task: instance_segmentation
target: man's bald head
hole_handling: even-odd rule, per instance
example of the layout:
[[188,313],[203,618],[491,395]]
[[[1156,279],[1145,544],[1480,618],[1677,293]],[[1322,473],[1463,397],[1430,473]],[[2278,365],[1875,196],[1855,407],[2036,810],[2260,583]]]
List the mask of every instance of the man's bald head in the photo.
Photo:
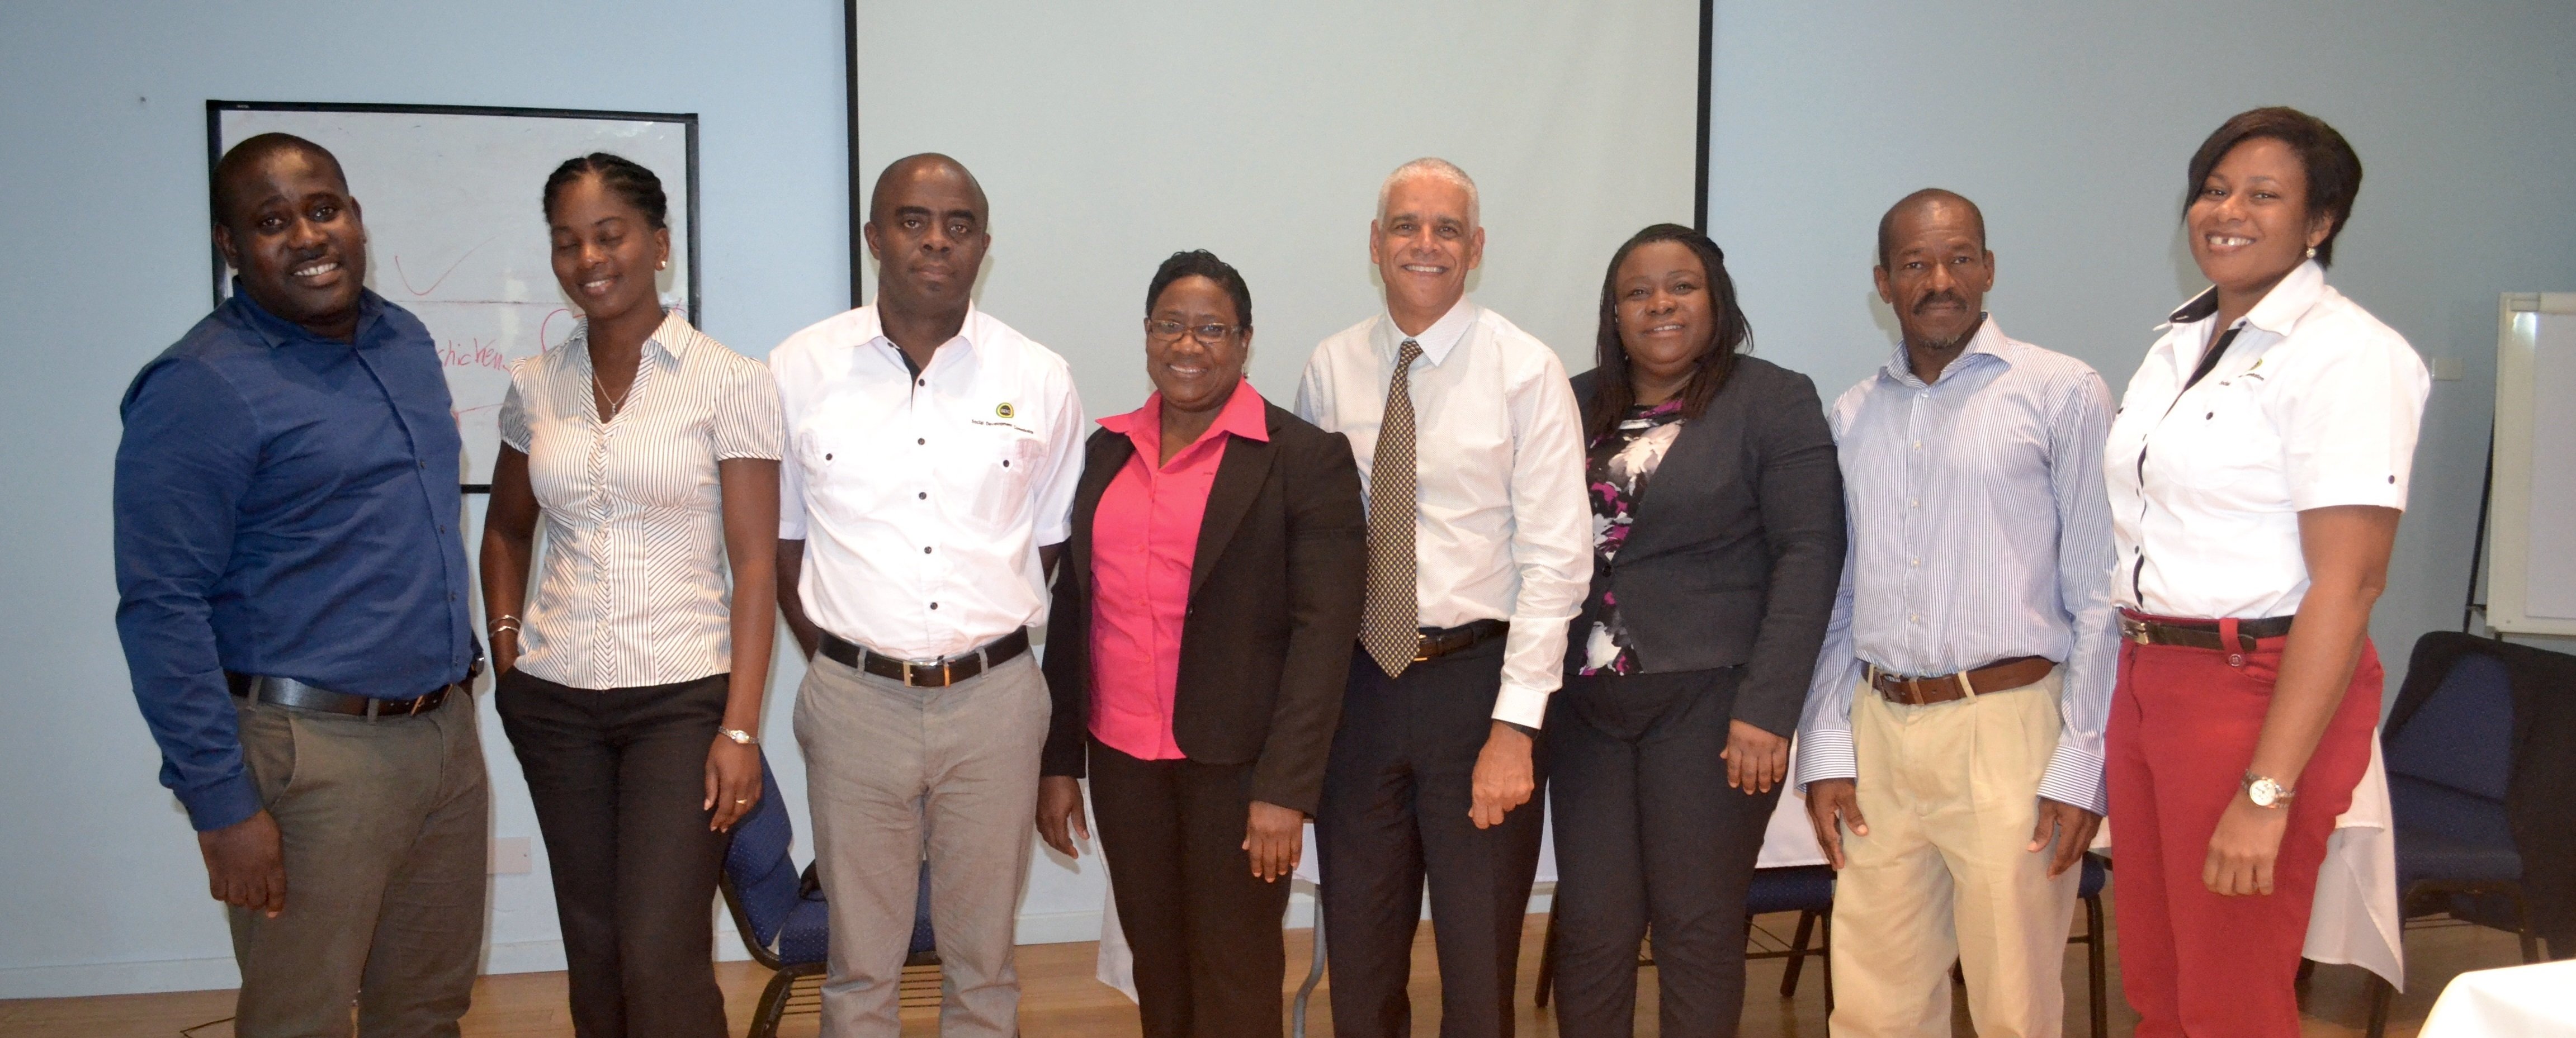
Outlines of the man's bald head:
[[1981,210],[1972,201],[1952,191],[1939,188],[1923,188],[1903,197],[1882,216],[1877,233],[1879,266],[1884,268],[1889,265],[1894,246],[1894,234],[1898,219],[1917,211],[1938,206],[1955,206],[1963,209],[1973,226],[1979,249],[1985,249],[1986,232]]
[[899,159],[889,165],[876,180],[871,196],[869,218],[872,223],[888,219],[888,205],[905,193],[902,189],[908,185],[929,181],[951,181],[962,185],[966,196],[970,198],[979,224],[989,216],[989,205],[983,189],[973,175],[957,160],[940,153],[921,153]]
[[254,184],[258,174],[269,158],[286,153],[298,153],[329,169],[342,194],[348,194],[345,174],[335,156],[320,145],[292,134],[272,132],[253,136],[237,143],[218,160],[211,177],[211,218],[218,225],[235,226],[242,214],[238,211]]

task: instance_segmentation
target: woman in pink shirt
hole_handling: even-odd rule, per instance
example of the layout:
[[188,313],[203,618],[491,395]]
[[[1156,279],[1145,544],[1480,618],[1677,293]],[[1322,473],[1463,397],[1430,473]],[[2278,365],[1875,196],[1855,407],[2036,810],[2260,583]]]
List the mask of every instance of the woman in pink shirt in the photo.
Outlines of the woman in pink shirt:
[[1144,324],[1146,371],[1157,389],[1136,412],[1104,418],[1088,442],[1066,558],[1055,585],[1044,668],[1055,705],[1036,820],[1043,839],[1061,853],[1076,854],[1073,838],[1089,839],[1079,781],[1087,773],[1120,920],[1135,951],[1134,975],[1146,1038],[1278,1033],[1284,965],[1281,922],[1308,815],[1315,809],[1360,620],[1367,554],[1360,483],[1348,442],[1267,403],[1242,375],[1252,336],[1250,292],[1237,270],[1204,250],[1174,254],[1152,279]]

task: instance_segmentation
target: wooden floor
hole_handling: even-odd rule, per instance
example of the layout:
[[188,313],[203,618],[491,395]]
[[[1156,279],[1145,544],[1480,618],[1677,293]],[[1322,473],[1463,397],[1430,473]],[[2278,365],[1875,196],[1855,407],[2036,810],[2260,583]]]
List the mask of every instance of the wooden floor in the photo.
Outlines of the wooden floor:
[[[0,1002],[0,1035],[17,1038],[229,1038],[230,990],[176,993]],[[1123,1038],[1139,1034],[1134,1009],[1123,995],[1093,980],[1095,945],[1089,942],[1024,947],[1020,953],[1023,1033],[1034,1038]],[[2443,984],[2462,969],[2507,965],[2518,961],[2513,935],[2461,924],[2435,924],[2408,930],[2411,990],[2397,1000],[2389,1033],[2397,1038],[2412,1037]],[[466,1038],[572,1038],[562,972],[483,977],[463,1029]],[[1812,958],[1794,997],[1779,996],[1784,965],[1776,959],[1750,965],[1743,1035],[1819,1038],[1826,1033],[1820,978]],[[2306,993],[2305,1036],[2320,1038],[2360,1035],[2366,1018],[2368,988],[2356,967],[2321,966]],[[1521,964],[1519,1034],[1551,1038],[1556,1032],[1551,1013],[1531,1004],[1544,916],[1531,916]],[[717,969],[737,1035],[746,1026],[768,973],[749,963],[719,963]],[[1437,1034],[1437,981],[1427,927],[1416,944],[1413,971],[1416,1035]],[[2067,1034],[2072,1038],[2090,1033],[2082,948],[2071,948],[2066,964]],[[1654,970],[1641,970],[1638,1036],[1655,1036]],[[1307,930],[1288,933],[1289,991],[1303,978],[1310,947]],[[2135,1018],[2119,1000],[2116,952],[2109,977],[2112,1034],[2129,1035]],[[904,1035],[936,1036],[936,1010],[933,1004],[904,1011]],[[1324,987],[1317,988],[1309,1035],[1331,1035]],[[814,1015],[791,1015],[781,1033],[788,1038],[809,1038],[818,1032]],[[1790,932],[1795,916],[1763,916],[1757,942]],[[1972,1034],[1962,998],[1956,1008],[1957,1034]]]

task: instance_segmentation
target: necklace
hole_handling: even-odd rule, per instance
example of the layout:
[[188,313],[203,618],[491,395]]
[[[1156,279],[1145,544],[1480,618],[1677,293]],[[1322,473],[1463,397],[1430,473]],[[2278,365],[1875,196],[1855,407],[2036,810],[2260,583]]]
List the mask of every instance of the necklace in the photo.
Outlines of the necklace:
[[608,403],[607,413],[602,416],[603,421],[611,420],[622,411],[626,399],[630,397],[635,387],[635,381],[640,379],[640,366],[636,380],[631,380],[625,394],[619,395],[610,395],[595,368],[592,373],[594,384],[601,398]]

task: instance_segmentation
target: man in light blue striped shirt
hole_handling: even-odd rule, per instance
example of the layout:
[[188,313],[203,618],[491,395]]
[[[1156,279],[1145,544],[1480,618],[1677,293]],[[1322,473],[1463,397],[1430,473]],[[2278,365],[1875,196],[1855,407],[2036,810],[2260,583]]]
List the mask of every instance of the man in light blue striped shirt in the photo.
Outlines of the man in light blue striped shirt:
[[1876,287],[1895,310],[1904,341],[1883,369],[1844,393],[1830,414],[1845,479],[1851,554],[1799,731],[1796,774],[1820,841],[1840,874],[1833,925],[1834,1036],[1949,1035],[1949,965],[1961,962],[1980,1036],[2058,1036],[2062,1026],[2061,966],[2083,854],[2105,813],[2102,742],[2118,651],[2108,594],[2114,560],[2102,455],[2112,406],[2105,381],[2081,361],[2006,337],[1980,305],[1995,276],[1980,211],[1963,196],[1931,188],[1904,198],[1881,221]]

